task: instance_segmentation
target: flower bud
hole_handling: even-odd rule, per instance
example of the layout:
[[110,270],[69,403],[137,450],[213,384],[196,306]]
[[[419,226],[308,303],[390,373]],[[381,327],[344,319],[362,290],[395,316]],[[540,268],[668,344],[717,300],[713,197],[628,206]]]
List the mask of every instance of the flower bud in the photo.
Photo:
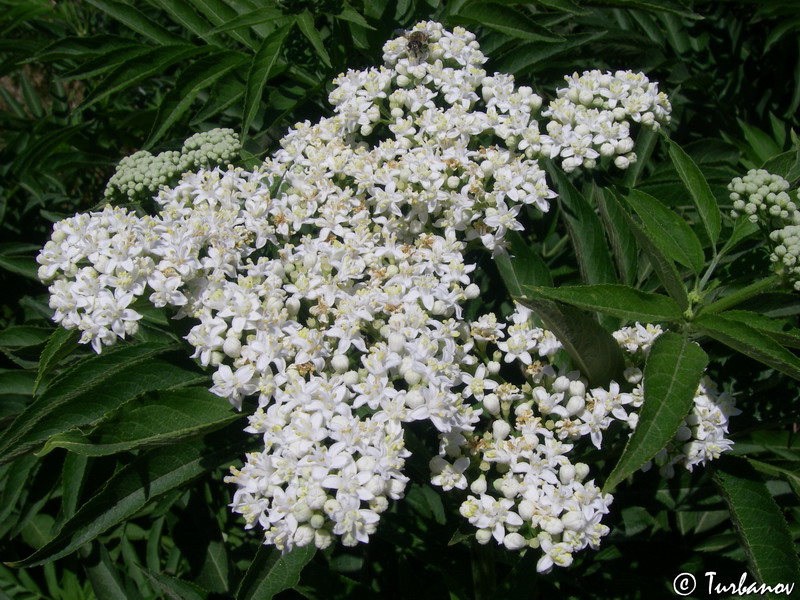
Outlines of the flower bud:
[[483,401],[483,406],[490,414],[495,416],[499,415],[501,410],[499,398],[496,394],[492,393],[484,396]]
[[488,543],[492,538],[492,534],[491,530],[487,529],[479,529],[475,535],[476,539],[479,544],[484,545]]
[[523,536],[518,533],[514,532],[506,535],[503,540],[503,544],[507,549],[512,551],[519,550],[527,546],[527,542]]
[[509,423],[503,420],[495,420],[492,425],[493,436],[497,441],[501,441],[507,438],[511,431],[511,427]]

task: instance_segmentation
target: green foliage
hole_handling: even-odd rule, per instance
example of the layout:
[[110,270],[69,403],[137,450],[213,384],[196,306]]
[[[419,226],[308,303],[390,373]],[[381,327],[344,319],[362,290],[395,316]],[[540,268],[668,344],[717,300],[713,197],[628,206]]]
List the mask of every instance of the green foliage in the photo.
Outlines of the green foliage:
[[[746,563],[763,583],[800,581],[796,557],[800,517],[800,449],[795,435],[800,303],[769,270],[767,246],[754,224],[730,220],[725,185],[744,168],[764,167],[795,184],[800,177],[800,147],[794,135],[800,103],[800,25],[792,3],[544,0],[532,3],[418,0],[396,2],[175,0],[62,2],[5,0],[0,21],[0,284],[6,289],[0,314],[0,534],[4,565],[0,569],[0,598],[221,598],[526,597],[592,598],[599,588],[618,598],[662,597],[676,573],[717,570],[736,582]],[[626,172],[580,178],[549,170],[560,195],[558,210],[527,232],[510,235],[511,249],[487,267],[487,290],[501,281],[561,338],[570,361],[595,385],[623,380],[624,360],[609,330],[638,320],[663,323],[673,330],[655,343],[645,368],[647,398],[635,433],[616,457],[593,455],[606,488],[616,487],[612,536],[596,556],[581,558],[567,571],[538,578],[529,558],[459,543],[457,504],[427,485],[425,440],[408,439],[420,447],[407,502],[386,514],[386,526],[368,548],[294,551],[284,557],[260,545],[227,511],[231,491],[220,474],[248,450],[241,417],[208,394],[209,377],[175,348],[184,332],[158,321],[130,343],[88,356],[73,334],[53,327],[33,259],[54,220],[98,204],[116,165],[139,149],[154,159],[199,131],[230,127],[245,143],[241,156],[257,160],[273,149],[286,124],[321,114],[331,79],[348,68],[376,62],[383,39],[425,17],[474,28],[492,60],[486,69],[509,72],[525,83],[553,87],[564,71],[623,68],[641,69],[673,94],[674,123],[666,136],[639,134],[638,161]],[[638,469],[665,448],[687,411],[706,361],[708,372],[735,389],[744,414],[734,421],[737,458],[720,460],[713,475],[680,472],[671,481]],[[163,184],[202,162],[195,159],[170,170]]]

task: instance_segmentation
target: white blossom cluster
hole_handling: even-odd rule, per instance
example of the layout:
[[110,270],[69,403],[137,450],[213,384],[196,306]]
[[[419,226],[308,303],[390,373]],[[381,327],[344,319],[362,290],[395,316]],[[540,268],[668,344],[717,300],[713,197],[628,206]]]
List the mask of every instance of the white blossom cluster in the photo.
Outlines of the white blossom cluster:
[[[212,391],[241,409],[244,397],[257,396],[258,406],[246,429],[265,443],[226,479],[238,486],[231,506],[252,527],[262,528],[265,542],[284,551],[311,544],[323,549],[337,537],[346,546],[368,541],[390,500],[402,499],[406,486],[404,424],[425,420],[439,433],[439,452],[431,462],[432,483],[446,490],[471,490],[460,511],[476,528],[479,542],[494,540],[510,549],[541,548],[540,571],[569,564],[575,551],[596,546],[609,529],[600,522],[612,499],[594,484],[586,464],[570,462],[569,454],[582,436],[601,448],[605,430],[617,419],[633,429],[642,400],[641,373],[632,365],[628,381],[590,390],[579,372],[557,372],[546,360],[561,348],[553,334],[532,325],[528,309],[518,306],[507,322],[490,313],[466,323],[462,306],[482,292],[469,276],[476,266],[465,261],[468,243],[496,253],[504,251],[506,232],[521,229],[521,210],[547,211],[554,194],[535,158],[560,155],[571,169],[570,140],[540,133],[534,116],[542,99],[504,74],[485,75],[484,58],[472,33],[427,22],[414,27],[425,36],[411,49],[409,34],[384,45],[384,67],[341,74],[330,97],[336,116],[298,124],[281,140],[281,149],[254,171],[215,168],[186,173],[174,188],[162,187],[154,199],[160,212],[151,218],[113,207],[61,221],[39,256],[39,277],[49,283],[55,321],[80,332],[96,351],[136,331],[141,316],[133,306],[139,297],[195,322],[186,338],[200,364],[214,368]],[[561,126],[592,130],[591,144],[611,143],[611,130],[628,137],[627,117],[649,126],[665,120],[668,107],[645,78],[618,73],[587,111],[610,112],[613,127],[600,117]],[[621,344],[633,357],[644,354],[658,328],[640,325],[617,333]],[[212,138],[186,143],[183,154],[227,156]],[[708,437],[709,428],[687,420],[688,443]],[[715,453],[691,453],[701,463]]]
[[105,190],[105,199],[112,201],[140,201],[154,195],[161,186],[173,183],[179,175],[185,172],[222,165],[227,165],[240,155],[241,147],[237,134],[231,129],[219,128],[196,134],[185,140],[181,151],[167,151],[154,155],[146,150],[142,150],[121,159],[114,174],[110,179]]
[[745,215],[751,223],[761,222],[770,229],[790,225],[800,225],[800,213],[788,193],[790,186],[789,182],[779,175],[772,174],[763,169],[751,169],[745,176],[734,178],[728,186],[733,204],[732,217],[736,218],[740,215]]
[[[616,420],[632,431],[638,425],[638,409],[644,402],[642,365],[655,338],[662,332],[660,326],[636,324],[613,333],[628,358],[625,388],[613,381],[605,388],[588,389],[586,381],[578,371],[559,373],[545,360],[560,347],[548,341],[549,333],[530,326],[528,310],[518,306],[508,329],[491,314],[472,324],[476,345],[493,343],[499,348],[494,357],[505,362],[519,361],[525,369],[525,382],[518,386],[500,380],[498,363],[479,364],[474,374],[463,376],[467,388],[461,393],[480,399],[484,410],[481,420],[464,448],[450,449],[430,462],[432,471],[437,474],[432,481],[445,489],[469,487],[471,493],[461,506],[461,514],[478,529],[477,538],[482,544],[494,539],[509,549],[540,548],[542,553],[537,566],[539,572],[571,564],[574,553],[588,547],[596,549],[609,530],[601,521],[613,500],[588,479],[589,467],[584,463],[571,461],[570,454],[585,435],[598,450],[602,448],[604,434]],[[738,414],[728,394],[718,394],[712,382],[706,377],[698,388],[692,412],[685,418],[674,440],[658,459],[663,475],[672,476],[675,463],[689,469],[718,457],[733,444],[725,438],[729,416]],[[468,482],[465,470],[477,462],[480,475]],[[527,343],[511,343],[512,338],[527,337]],[[538,348],[540,361],[529,353]]]
[[[660,467],[661,475],[671,478],[674,474],[674,465],[679,465],[691,471],[698,465],[704,465],[710,460],[718,458],[722,453],[732,448],[733,442],[727,438],[729,418],[742,413],[735,406],[732,396],[726,392],[719,392],[715,383],[709,378],[704,376],[699,385],[695,395],[692,410],[682,422],[673,441],[655,457],[655,461]],[[634,396],[633,406],[641,405],[643,400],[642,371],[636,364],[642,364],[648,354],[653,342],[663,331],[658,325],[636,323],[635,326],[623,328],[613,334],[623,350],[631,354],[634,364],[625,370],[625,377],[628,382],[636,385],[632,392]],[[635,413],[628,416],[628,424],[634,429],[639,418]]]
[[550,158],[561,156],[561,167],[568,172],[580,167],[594,168],[599,157],[612,158],[617,168],[624,169],[637,160],[630,131],[632,121],[653,130],[669,122],[671,106],[667,96],[658,90],[657,83],[649,81],[644,74],[627,71],[605,72],[595,70],[565,77],[569,87],[557,89],[557,97],[541,115],[551,119],[546,126]]

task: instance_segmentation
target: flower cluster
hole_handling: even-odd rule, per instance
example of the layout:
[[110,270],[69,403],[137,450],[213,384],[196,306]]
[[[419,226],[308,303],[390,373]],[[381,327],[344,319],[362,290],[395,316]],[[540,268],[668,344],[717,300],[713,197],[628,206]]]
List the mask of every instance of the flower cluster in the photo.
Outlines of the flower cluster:
[[185,140],[181,151],[167,151],[154,155],[147,151],[142,150],[122,159],[106,187],[105,198],[110,201],[139,201],[150,198],[162,186],[175,183],[181,173],[228,164],[238,158],[241,148],[237,133],[230,129],[219,128],[196,134]]
[[605,72],[594,70],[565,77],[569,87],[557,89],[557,99],[552,101],[542,115],[551,118],[546,127],[550,140],[549,146],[550,158],[561,156],[561,167],[568,172],[580,167],[592,168],[596,165],[598,157],[612,158],[618,168],[624,169],[637,160],[630,131],[631,121],[656,131],[661,124],[668,123],[671,106],[667,96],[658,90],[657,83],[649,81],[645,75],[628,71]]
[[728,186],[733,204],[732,217],[736,218],[740,215],[745,215],[751,223],[761,222],[770,229],[774,229],[788,225],[800,225],[800,213],[787,192],[790,187],[789,182],[779,175],[772,174],[763,169],[752,169],[743,177],[735,177]]
[[[543,100],[505,74],[486,75],[483,55],[472,33],[427,22],[414,27],[423,37],[402,36],[384,45],[384,67],[341,74],[330,96],[335,116],[295,125],[281,141],[281,148],[255,170],[205,168],[185,173],[175,187],[161,187],[154,199],[160,212],[151,218],[113,207],[61,221],[38,258],[41,279],[51,283],[51,307],[62,326],[79,330],[96,351],[136,331],[140,315],[132,306],[141,297],[195,321],[186,338],[200,364],[214,369],[212,391],[241,409],[245,397],[256,396],[258,405],[245,430],[263,440],[263,451],[254,452],[226,480],[237,485],[231,507],[282,551],[311,544],[324,548],[337,537],[347,546],[368,541],[390,500],[401,499],[406,487],[404,426],[426,420],[439,435],[439,453],[430,463],[432,483],[446,490],[471,490],[460,511],[476,528],[479,542],[494,540],[510,549],[541,548],[540,571],[569,564],[575,551],[596,546],[609,529],[600,522],[612,499],[595,485],[585,464],[571,461],[569,454],[584,435],[599,449],[606,429],[617,419],[633,429],[642,399],[641,372],[635,365],[659,330],[651,325],[617,332],[632,358],[629,381],[590,390],[579,372],[557,372],[547,359],[561,348],[553,334],[532,325],[529,311],[518,305],[507,321],[490,312],[469,323],[463,319],[465,304],[482,293],[470,277],[475,267],[465,259],[468,244],[503,253],[507,231],[522,229],[521,211],[547,211],[554,194],[535,158],[561,155],[569,169],[578,165],[572,138],[541,134],[534,118]],[[617,73],[620,84],[602,81],[603,101],[586,103],[587,120],[559,123],[627,157],[628,117],[649,126],[666,119],[667,105],[645,78]],[[217,134],[188,139],[176,165],[228,158],[233,147]],[[709,438],[707,421],[725,425],[712,410],[717,398],[708,393],[707,416],[687,423],[687,442]],[[713,450],[685,452],[688,462],[714,458]],[[564,116],[551,105],[554,121]]]
[[[768,234],[772,247],[770,261],[775,264],[777,271],[788,278],[795,290],[800,291],[800,211],[789,195],[790,183],[779,175],[773,174],[763,169],[750,169],[745,177],[735,177],[728,186],[733,204],[731,215],[735,218],[745,214],[749,221],[758,224]],[[800,190],[797,190],[797,198],[800,203]]]

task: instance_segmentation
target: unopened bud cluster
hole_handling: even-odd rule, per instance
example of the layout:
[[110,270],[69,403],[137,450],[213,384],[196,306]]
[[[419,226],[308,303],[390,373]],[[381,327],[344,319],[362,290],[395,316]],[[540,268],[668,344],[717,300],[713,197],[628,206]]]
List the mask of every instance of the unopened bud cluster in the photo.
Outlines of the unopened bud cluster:
[[139,201],[152,197],[162,186],[175,184],[182,173],[232,163],[239,155],[241,147],[237,134],[231,129],[219,128],[193,135],[185,141],[180,151],[167,151],[154,155],[147,151],[143,150],[123,158],[108,183],[105,192],[105,198],[110,201],[118,202],[122,201],[129,202]]
[[[770,259],[777,271],[787,278],[795,290],[800,291],[800,211],[789,193],[790,183],[782,177],[762,169],[751,169],[745,176],[734,178],[728,186],[733,204],[733,210],[731,214],[734,218],[744,214],[750,222],[759,224],[763,230],[768,231],[772,249]],[[795,196],[800,200],[800,189]]]
[[761,222],[770,229],[788,225],[800,225],[800,213],[787,191],[791,184],[779,175],[772,174],[763,169],[752,169],[743,177],[735,177],[728,186],[733,204],[732,217],[736,218],[741,215],[745,215],[751,223]]

